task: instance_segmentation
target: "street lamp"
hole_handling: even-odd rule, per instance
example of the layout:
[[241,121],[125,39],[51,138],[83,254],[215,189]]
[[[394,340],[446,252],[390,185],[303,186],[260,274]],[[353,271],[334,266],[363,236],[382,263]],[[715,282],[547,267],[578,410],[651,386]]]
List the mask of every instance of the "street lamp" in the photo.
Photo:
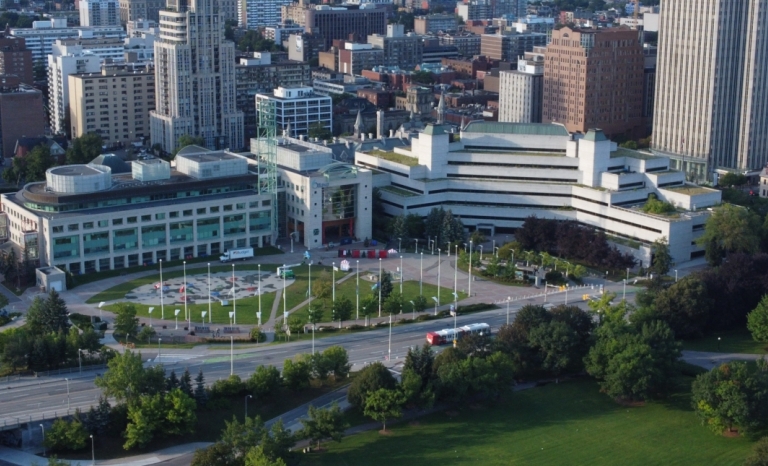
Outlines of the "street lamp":
[[438,303],[439,302],[438,298],[433,296],[432,298],[435,303],[434,315],[436,316],[437,315],[437,311]]
[[233,337],[231,334],[230,339],[231,339],[230,356],[230,376],[232,376],[234,372],[233,367],[233,359],[234,361],[233,354]]
[[415,241],[415,253],[418,253],[418,238],[416,238]]
[[509,325],[510,311],[510,303],[511,297],[507,297],[507,313],[506,324]]
[[379,259],[379,264],[378,287],[378,304],[379,308],[378,311],[378,315],[379,319],[381,317],[382,303],[382,290],[381,292],[382,284],[382,260],[380,256]]
[[675,282],[679,281],[678,280],[678,271],[677,269],[673,270],[675,271]]
[[187,291],[188,285],[187,287],[186,270],[186,261],[183,261],[183,269],[184,281],[183,285],[184,293],[184,306],[185,318],[186,320],[188,315],[187,298]]
[[176,309],[174,313],[175,315],[175,328],[177,331],[178,327],[178,314],[180,313],[180,309]]
[[335,305],[335,283],[336,285],[335,277],[335,273],[336,269],[335,262],[332,262],[332,304]]
[[152,326],[152,312],[154,309],[154,307],[149,307],[148,310],[150,320],[149,325],[151,328]]
[[720,348],[721,337],[718,337],[718,345],[717,347],[719,352]]
[[159,288],[158,288],[160,292],[161,314],[161,319],[164,320],[164,311],[163,296],[164,292],[162,274],[162,264],[163,260],[159,258],[160,272],[160,281]]
[[420,253],[420,296],[424,295],[423,294],[423,253],[424,252]]
[[235,264],[232,264],[232,287],[233,309],[233,324],[237,325],[236,324],[236,302],[235,273]]
[[437,297],[438,303],[440,300],[440,296],[441,276],[441,249],[438,249],[438,270],[437,291]]
[[94,436],[90,434],[90,438],[92,442],[92,465],[95,465],[95,451],[94,440]]
[[400,294],[402,298],[403,292],[403,279],[404,275],[403,262],[403,258],[401,254],[400,257]]
[[[261,287],[261,264],[258,264],[258,316],[257,314],[258,320],[258,325],[260,326],[262,325],[261,316],[262,318],[261,296],[262,292]],[[311,283],[311,271],[310,273],[310,285]],[[310,265],[310,272],[311,270],[311,263]]]
[[79,370],[80,375],[82,372],[82,362],[81,355],[82,349],[78,349]]
[[402,250],[402,238],[400,237],[398,237],[399,243],[398,252],[401,252]]
[[472,254],[473,242],[471,239],[469,242],[469,259],[468,270],[469,276],[468,293],[468,297],[472,297],[471,291],[472,273],[472,267],[471,263],[472,259]]
[[359,320],[359,260],[356,260],[356,321]]
[[248,415],[248,399],[254,397],[251,395],[246,395],[245,398],[245,405],[244,418],[244,422],[247,421]]
[[480,261],[482,261],[483,247],[483,245],[479,245],[478,247],[480,248]]
[[69,413],[70,405],[70,395],[69,378],[65,378],[67,390],[67,403],[68,411]]
[[161,340],[162,340],[159,336],[158,341],[158,355],[156,361],[156,362],[160,362],[161,352]]
[[623,293],[622,300],[625,301],[626,299],[626,291],[627,279],[624,279],[623,282]]
[[412,301],[408,301],[412,304],[412,317],[415,321],[415,305],[414,301],[410,300]]
[[209,323],[212,323],[212,304],[211,299],[212,301],[211,292],[211,282],[210,267],[210,263],[207,263],[208,273],[208,309]]
[[44,457],[46,453],[45,446],[45,432],[44,425],[42,424],[38,425],[40,426],[42,430],[43,450],[43,455]]

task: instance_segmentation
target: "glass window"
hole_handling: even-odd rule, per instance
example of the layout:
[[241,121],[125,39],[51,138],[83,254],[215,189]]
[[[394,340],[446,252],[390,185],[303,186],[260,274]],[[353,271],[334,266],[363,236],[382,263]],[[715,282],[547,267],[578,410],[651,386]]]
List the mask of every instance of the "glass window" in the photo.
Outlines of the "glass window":
[[196,212],[197,212],[198,215],[204,215],[206,212],[206,208],[198,208]]
[[217,217],[212,218],[198,219],[196,223],[197,223],[197,240],[204,240],[212,238],[219,238],[220,223],[220,219]]
[[119,218],[120,219],[114,219],[112,220],[112,224],[116,226],[118,225],[122,225],[123,223],[123,219]]
[[138,245],[138,234],[136,228],[130,228],[113,231],[113,251],[137,249]]
[[83,229],[93,229],[94,227],[94,223],[92,222],[84,222],[83,225]]
[[270,211],[263,211],[259,212],[249,212],[249,229],[252,233],[254,231],[265,230],[269,230],[271,226],[270,215]]
[[231,211],[233,210],[233,206],[231,205],[224,205],[223,210],[223,211],[228,212],[226,211]]
[[79,229],[79,224],[69,224],[67,229],[69,230],[67,231],[78,231]]
[[105,253],[109,253],[110,249],[109,236],[109,232],[95,232],[97,233],[85,234],[83,238],[83,251],[84,255],[88,255]]
[[162,224],[163,225],[154,225],[141,227],[141,235],[142,247],[146,248],[158,246],[166,244],[166,225]]
[[155,219],[158,220],[164,220],[165,218],[165,213],[158,213],[156,214],[155,215]]
[[98,227],[103,228],[108,227],[108,220],[102,220],[98,221]]
[[178,211],[174,211],[169,213],[169,218],[178,218],[179,214],[179,212]]
[[128,217],[126,222],[130,224],[137,223],[137,217],[133,216],[134,217]]
[[141,217],[141,221],[143,222],[147,222],[151,221],[151,215],[142,215]]
[[185,210],[183,211],[183,215],[184,217],[188,217],[193,215],[193,210],[189,209],[190,210]]
[[80,247],[80,239],[79,235],[74,235],[72,236],[68,236],[56,238],[53,241],[53,256],[55,259],[64,258],[79,257],[80,253],[79,249]]
[[52,233],[62,233],[64,228],[63,226],[53,226],[52,229]]
[[224,216],[223,220],[224,222],[223,230],[225,236],[235,235],[236,234],[245,233],[246,229],[245,220],[245,215],[243,214]]
[[210,212],[213,213],[218,213],[220,209],[219,210],[219,206],[211,206],[210,208]]
[[245,209],[245,203],[240,203],[236,204],[236,210],[241,210]]
[[169,235],[171,244],[175,243],[193,241],[193,221],[183,221],[169,224]]

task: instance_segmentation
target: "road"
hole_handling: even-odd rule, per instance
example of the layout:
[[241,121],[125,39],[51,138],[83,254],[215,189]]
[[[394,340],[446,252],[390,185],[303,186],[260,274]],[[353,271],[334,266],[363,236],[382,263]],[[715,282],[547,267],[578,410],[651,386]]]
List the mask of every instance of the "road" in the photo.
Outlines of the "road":
[[[82,374],[77,373],[33,379],[28,378],[11,381],[0,381],[0,426],[11,425],[73,413],[78,408],[85,410],[98,401],[101,391],[92,381],[100,372],[83,370]],[[142,355],[148,364],[162,363],[168,370],[175,369],[177,373],[188,368],[194,377],[201,368],[208,383],[228,377],[231,369],[242,378],[248,378],[259,365],[272,365],[282,370],[283,361],[297,354],[312,352],[312,341],[300,341],[234,350],[232,357],[226,347],[214,350],[202,346],[193,349],[161,350],[159,361],[157,350],[143,350]],[[386,360],[391,351],[391,361],[403,360],[409,348],[425,343],[425,334],[430,331],[453,327],[454,323],[452,317],[436,321],[420,322],[392,327],[391,344],[389,334],[389,327],[368,332],[331,336],[315,340],[315,351],[321,351],[332,345],[341,345],[347,349],[351,363],[358,368],[367,363]],[[456,319],[457,325],[479,322],[488,323],[494,330],[507,321],[506,306],[501,309],[461,316]],[[542,302],[541,297],[511,302],[509,316],[512,321],[517,310],[524,305],[535,302]],[[549,301],[558,304],[564,301],[564,293],[549,296]],[[571,292],[570,302],[575,298]]]

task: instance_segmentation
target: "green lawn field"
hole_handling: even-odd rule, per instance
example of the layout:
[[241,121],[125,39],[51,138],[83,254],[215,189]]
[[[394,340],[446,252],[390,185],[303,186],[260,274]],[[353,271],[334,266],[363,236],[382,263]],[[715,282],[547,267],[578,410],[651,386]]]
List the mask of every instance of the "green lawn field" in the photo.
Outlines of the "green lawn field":
[[757,354],[765,354],[768,350],[768,343],[762,342],[756,342],[752,337],[750,332],[745,328],[741,329],[729,330],[717,333],[698,339],[688,340],[683,340],[683,350],[715,352]]
[[391,427],[391,435],[385,436],[373,431],[346,437],[340,444],[328,443],[328,452],[305,455],[302,464],[311,466],[378,465],[419,466],[427,464],[485,466],[538,465],[738,465],[750,453],[751,441],[745,438],[726,438],[715,435],[701,425],[689,405],[689,389],[692,378],[684,378],[680,393],[663,402],[653,402],[640,407],[623,407],[599,392],[596,382],[585,379],[516,392],[499,402],[464,406],[456,410],[453,417],[442,411],[410,423],[397,424]]

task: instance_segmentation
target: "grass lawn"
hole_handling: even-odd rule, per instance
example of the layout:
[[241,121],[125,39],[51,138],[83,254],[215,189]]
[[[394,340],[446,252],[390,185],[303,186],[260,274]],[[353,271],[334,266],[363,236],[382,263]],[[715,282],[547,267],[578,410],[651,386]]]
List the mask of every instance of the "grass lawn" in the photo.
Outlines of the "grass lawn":
[[[159,271],[155,274],[138,278],[125,282],[107,289],[86,300],[87,304],[97,304],[103,301],[117,301],[125,299],[125,295],[129,293],[136,288],[143,285],[159,282]],[[184,276],[184,270],[178,271],[164,271],[163,276],[163,281],[174,278],[179,278]],[[211,267],[211,273],[226,272],[231,272],[233,266],[229,265],[217,265]],[[202,268],[192,269],[187,268],[187,276],[207,274],[207,267]],[[235,270],[258,270],[258,264],[238,264]],[[262,271],[268,271],[275,272],[279,265],[275,264],[261,264]]]
[[[768,343],[754,341],[749,331],[745,328],[724,331],[719,333],[710,335],[700,339],[690,340],[683,341],[683,350],[715,352],[732,353],[761,354],[768,352]],[[718,337],[721,338],[718,344]]]
[[[139,266],[79,275],[74,277],[74,287],[101,280],[139,272],[143,272],[153,267],[159,272],[159,267],[156,263],[150,266]],[[283,250],[271,246],[267,246],[263,248],[254,248],[254,257],[271,255],[284,254]],[[218,261],[218,255],[214,256],[205,256],[197,257],[186,260],[187,264],[204,263]],[[163,261],[164,268],[169,268],[183,265],[184,259],[172,261]]]
[[744,438],[726,438],[714,435],[698,421],[689,404],[689,390],[692,379],[685,377],[678,394],[666,401],[649,403],[641,407],[623,407],[599,392],[596,382],[585,379],[517,392],[500,401],[462,407],[453,418],[445,412],[434,413],[413,423],[392,426],[391,435],[383,436],[374,431],[347,437],[340,443],[327,443],[328,452],[305,455],[301,464],[314,466],[377,465],[419,466],[426,464],[474,465],[560,465],[567,464],[612,465],[648,465],[741,464],[751,448],[751,441]]
[[[292,268],[295,276],[294,284],[289,287],[289,291],[286,295],[287,301],[285,304],[286,309],[289,310],[297,306],[309,297],[307,295],[309,284],[310,273],[308,264]],[[327,273],[330,280],[332,270],[332,266],[313,265],[311,272],[313,281],[319,278],[322,274]],[[348,272],[336,271],[335,276],[337,282],[350,272]],[[281,303],[278,315],[281,315],[283,307]]]
[[[193,433],[183,436],[177,436],[155,439],[144,448],[127,451],[123,449],[124,438],[114,435],[97,437],[95,455],[98,461],[148,453],[171,446],[193,442],[213,442],[217,440],[225,426],[224,421],[231,421],[234,416],[242,423],[245,410],[244,397],[237,396],[229,400],[228,406],[223,409],[203,409],[197,411],[197,420]],[[265,421],[276,417],[333,390],[345,384],[349,383],[350,379],[344,379],[339,382],[327,381],[327,385],[320,387],[312,387],[300,393],[292,393],[282,389],[270,399],[259,401],[255,399],[249,400],[248,407],[249,416],[259,415]],[[59,458],[91,461],[90,440],[87,448],[79,452],[71,453],[59,453]],[[182,369],[177,368],[177,375],[181,375]],[[191,373],[193,379],[197,374]]]
[[[352,318],[355,319],[356,307],[356,279],[353,277],[336,286],[336,299],[346,296],[353,303],[353,311]],[[418,281],[404,281],[403,286],[404,304],[403,313],[408,314],[413,310],[409,301],[419,296],[420,287]],[[434,306],[434,301],[430,298],[437,295],[437,286],[431,284],[423,283],[423,294],[428,300],[427,311]],[[453,302],[452,288],[441,287],[440,304],[443,305]],[[372,283],[368,281],[361,280],[360,285],[360,300],[372,293],[371,289]],[[323,317],[323,322],[331,320],[331,307],[330,298],[328,300]],[[293,313],[306,321],[308,318],[308,305]],[[314,299],[313,306],[319,306],[323,304],[323,300]],[[399,282],[393,281],[393,290],[399,292]],[[467,297],[466,293],[459,292],[459,301]]]

